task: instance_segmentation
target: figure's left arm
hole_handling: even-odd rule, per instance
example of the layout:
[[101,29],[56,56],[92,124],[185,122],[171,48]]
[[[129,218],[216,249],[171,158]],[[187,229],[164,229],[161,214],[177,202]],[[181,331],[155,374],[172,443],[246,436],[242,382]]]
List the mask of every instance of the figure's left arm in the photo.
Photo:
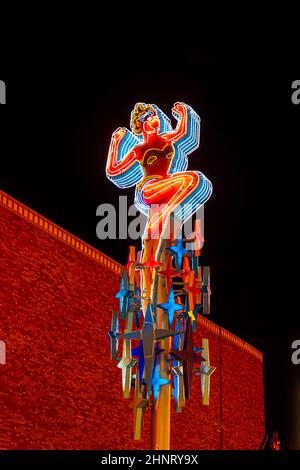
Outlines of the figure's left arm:
[[164,139],[174,144],[182,142],[182,143],[186,143],[185,148],[185,152],[186,154],[190,153],[196,149],[199,145],[200,139],[200,118],[192,108],[188,105],[182,102],[178,102],[173,106],[172,111],[173,116],[177,119],[178,123],[175,130],[170,132],[163,135]]

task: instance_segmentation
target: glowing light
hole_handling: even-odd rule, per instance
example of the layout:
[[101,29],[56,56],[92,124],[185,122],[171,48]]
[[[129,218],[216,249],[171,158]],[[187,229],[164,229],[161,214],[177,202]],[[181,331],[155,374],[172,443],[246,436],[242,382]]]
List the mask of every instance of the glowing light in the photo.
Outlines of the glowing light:
[[177,304],[175,301],[173,286],[171,286],[169,294],[168,302],[164,302],[163,304],[158,304],[157,306],[168,312],[168,317],[169,327],[171,327],[174,318],[175,312],[180,311],[183,309],[182,305]]
[[152,383],[154,399],[157,400],[161,386],[165,386],[170,384],[170,380],[163,378],[160,376],[158,364],[156,363],[153,376]]

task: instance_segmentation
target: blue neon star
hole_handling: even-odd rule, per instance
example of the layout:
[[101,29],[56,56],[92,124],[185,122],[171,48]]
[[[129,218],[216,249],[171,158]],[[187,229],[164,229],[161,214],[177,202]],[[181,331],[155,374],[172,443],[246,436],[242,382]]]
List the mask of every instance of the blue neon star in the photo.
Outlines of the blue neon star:
[[183,310],[184,308],[183,306],[175,303],[175,300],[173,286],[171,286],[169,294],[168,300],[169,301],[162,304],[158,304],[157,306],[167,311],[168,313],[168,318],[169,326],[170,328],[173,322],[175,311]]
[[126,314],[128,304],[128,300],[130,293],[130,292],[124,289],[120,289],[120,291],[116,294],[116,298],[119,298],[120,304],[120,310],[122,315],[122,319],[124,319]]
[[157,400],[160,390],[161,387],[166,385],[170,384],[170,380],[162,378],[161,377],[159,371],[158,363],[156,363],[154,372],[152,380],[152,384],[153,390],[154,399]]
[[120,303],[120,309],[122,317],[122,319],[124,319],[126,315],[128,307],[130,292],[128,289],[128,278],[127,273],[124,269],[120,284],[120,291],[116,294],[116,298],[118,298]]
[[175,260],[176,270],[179,271],[181,270],[182,264],[183,256],[188,254],[189,253],[188,250],[183,247],[182,235],[178,236],[177,245],[174,245],[168,248],[168,250],[171,254],[175,254],[176,255]]

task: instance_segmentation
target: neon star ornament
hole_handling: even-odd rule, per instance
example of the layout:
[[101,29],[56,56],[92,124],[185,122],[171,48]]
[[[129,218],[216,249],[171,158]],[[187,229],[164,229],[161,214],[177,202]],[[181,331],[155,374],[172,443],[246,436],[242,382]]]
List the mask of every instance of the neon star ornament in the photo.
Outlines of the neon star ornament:
[[131,344],[130,340],[125,339],[123,342],[123,351],[121,360],[118,364],[118,368],[122,369],[122,384],[123,394],[124,398],[129,398],[130,394],[131,381],[132,373],[132,369],[136,364],[136,360],[132,358]]
[[160,267],[162,264],[155,261],[153,251],[152,249],[149,259],[146,262],[142,263],[142,266],[146,268],[149,268],[150,275],[152,278],[153,274],[153,270]]
[[155,403],[156,405],[159,394],[160,388],[162,387],[170,384],[170,381],[167,379],[162,378],[160,375],[158,364],[157,362],[154,369],[154,373],[152,381],[153,392]]
[[176,261],[175,263],[178,271],[180,271],[182,266],[183,257],[188,254],[188,250],[183,246],[182,238],[180,235],[177,241],[177,244],[172,246],[168,249],[170,253],[175,255],[176,259]]
[[110,339],[111,359],[117,359],[118,345],[119,322],[119,316],[117,311],[114,311],[113,313],[111,325],[111,330],[108,332]]
[[122,318],[125,318],[129,300],[130,290],[129,292],[128,276],[127,271],[123,271],[120,287],[120,291],[116,294],[116,298],[118,298],[119,299],[120,307]]
[[171,287],[169,295],[168,301],[162,304],[158,304],[157,307],[162,309],[166,311],[168,314],[169,323],[169,327],[171,327],[174,318],[175,312],[184,310],[183,309],[183,307],[175,302],[174,292],[173,287]]
[[199,371],[197,371],[197,375],[200,375],[201,379],[201,385],[202,401],[203,405],[208,406],[210,397],[210,378],[215,371],[216,367],[210,365],[209,348],[209,340],[204,338],[202,340],[202,346],[201,350],[203,351],[203,357],[204,361],[200,364]]
[[165,279],[166,287],[168,292],[169,292],[172,286],[172,278],[177,277],[178,277],[178,272],[174,269],[172,267],[172,260],[171,256],[168,256],[168,258],[166,268],[165,270],[160,270],[157,272],[158,276],[163,276]]
[[183,362],[184,382],[185,395],[188,400],[190,397],[191,386],[193,369],[194,369],[194,364],[200,363],[205,360],[199,355],[199,349],[197,353],[193,346],[193,335],[191,321],[190,316],[187,321],[186,331],[184,341],[183,347],[181,351],[172,351],[171,354],[176,360],[180,360]]

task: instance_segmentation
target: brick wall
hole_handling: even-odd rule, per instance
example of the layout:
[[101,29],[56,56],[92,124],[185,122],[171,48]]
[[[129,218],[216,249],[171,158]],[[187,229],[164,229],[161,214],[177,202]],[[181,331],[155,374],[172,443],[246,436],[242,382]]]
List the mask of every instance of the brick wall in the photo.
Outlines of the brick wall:
[[[133,441],[133,414],[128,402],[121,398],[121,372],[110,359],[108,335],[112,308],[118,308],[114,297],[120,278],[121,266],[109,258],[0,191],[0,339],[6,344],[6,365],[0,365],[0,449],[150,449],[150,411],[145,416],[142,442]],[[201,322],[202,334],[210,339],[211,363],[218,368],[211,380],[211,403],[209,407],[202,406],[199,377],[194,379],[191,400],[179,415],[173,405],[171,421],[171,449],[254,449],[259,447],[264,435],[264,411],[262,355],[249,345],[203,318]]]

